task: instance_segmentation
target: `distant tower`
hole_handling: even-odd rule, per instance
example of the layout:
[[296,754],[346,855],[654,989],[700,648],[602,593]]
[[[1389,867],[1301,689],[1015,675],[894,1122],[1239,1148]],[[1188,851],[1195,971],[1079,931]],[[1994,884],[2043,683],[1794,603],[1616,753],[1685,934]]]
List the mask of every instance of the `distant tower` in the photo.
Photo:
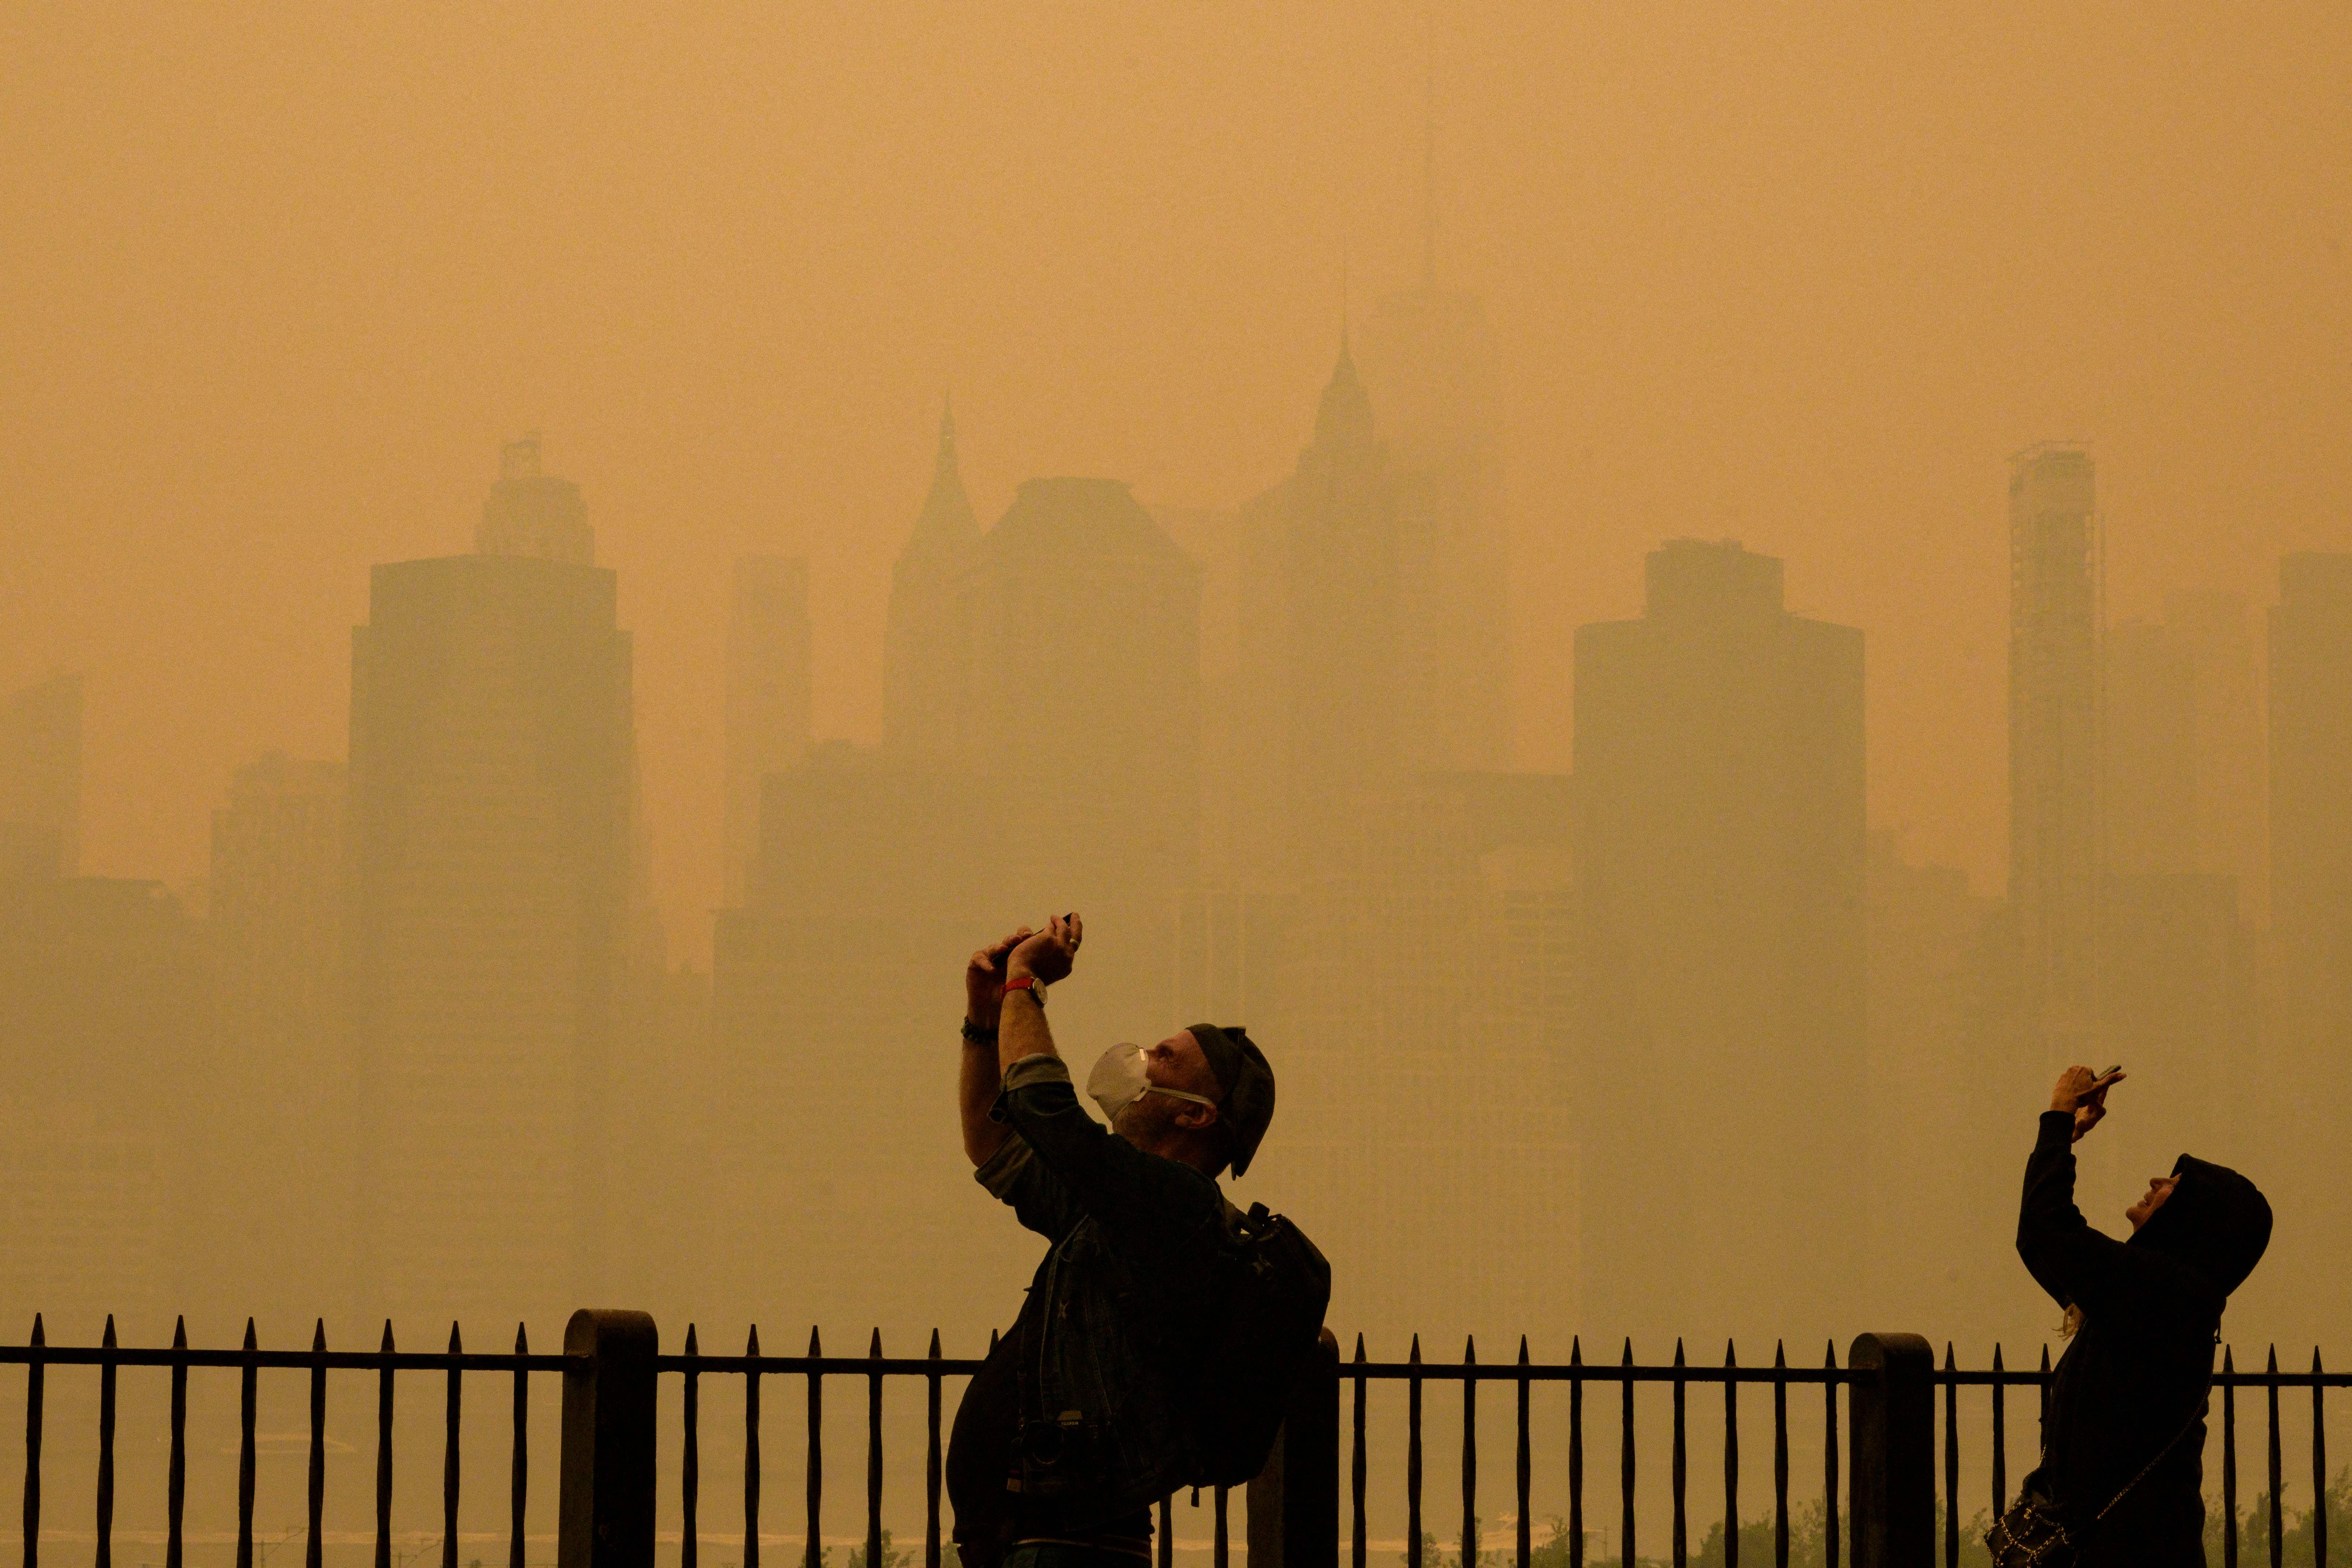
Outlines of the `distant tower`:
[[[362,1289],[386,1309],[456,1310],[468,1317],[540,1314],[595,1289],[610,1110],[607,1100],[630,933],[634,767],[631,640],[616,625],[614,574],[585,563],[585,518],[570,512],[573,546],[565,555],[503,551],[376,566],[372,574],[370,621],[354,632],[351,721],[348,893],[352,1018],[359,1075]],[[517,496],[576,497],[574,487],[515,472],[511,460],[488,511],[512,517]],[[486,528],[486,545],[511,537]]]
[[[216,1088],[212,1148],[235,1151],[215,1190],[236,1196],[215,1211],[212,1240],[224,1277],[292,1286],[283,1261],[297,1255],[312,1260],[309,1279],[348,1279],[352,1165],[341,982],[347,770],[341,762],[298,761],[273,752],[235,771],[226,806],[213,813],[207,928],[212,958],[213,1024],[225,1048],[207,1070]],[[257,1164],[303,1174],[300,1180],[253,1184],[237,1176]],[[299,1304],[283,1296],[255,1306],[299,1310]]]
[[2267,907],[2265,742],[2261,684],[2252,623],[2246,600],[2240,595],[2210,591],[2170,594],[2165,603],[2165,626],[2184,640],[2191,661],[2197,718],[2196,858],[2199,870],[2235,879],[2241,911],[2257,924]]
[[[1027,897],[1116,903],[1155,909],[1194,879],[1198,857],[1200,569],[1171,542],[1121,480],[1056,477],[1026,480],[979,550],[961,599],[972,636],[971,669],[992,675],[975,682],[970,764],[998,781],[1008,818],[1003,829],[1006,884]],[[1016,672],[1041,649],[1053,649],[1053,679],[1025,682]],[[999,738],[1018,732],[1021,744],[1004,748]]]
[[2087,1036],[2095,1003],[2095,938],[2099,842],[2096,826],[2099,542],[2093,459],[2079,448],[2044,443],[2012,458],[2010,489],[2011,591],[2009,685],[2011,826],[2009,893],[2021,949],[2021,981],[2028,1038],[2042,1056],[2060,1058]]
[[0,879],[26,874],[50,878],[71,877],[78,872],[82,742],[83,689],[79,674],[58,674],[0,700]]
[[1398,693],[1398,724],[1406,768],[1425,771],[1495,770],[1508,767],[1511,756],[1509,598],[1507,546],[1500,510],[1500,466],[1491,339],[1480,300],[1428,283],[1381,300],[1362,326],[1362,366],[1371,405],[1379,411],[1389,470],[1396,488],[1399,584],[1397,647],[1407,679]]
[[931,485],[907,543],[895,564],[886,631],[885,746],[905,756],[940,760],[954,752],[961,740],[968,650],[967,633],[958,613],[959,584],[981,540],[981,531],[961,479],[951,408],[943,410]]
[[528,556],[584,566],[593,563],[593,537],[578,485],[541,473],[540,436],[534,431],[501,447],[500,478],[484,502],[482,521],[476,534],[478,551],[482,554]]
[[2272,908],[2289,1039],[2305,1054],[2303,1070],[2336,1072],[2352,1054],[2352,554],[2294,553],[2280,563],[2281,599],[2270,616],[2270,768]]
[[799,765],[810,744],[812,688],[807,561],[757,554],[735,562],[726,652],[726,735],[724,904],[731,909],[743,903],[749,868],[759,848],[759,810],[763,779]]
[[1286,749],[1294,824],[1329,818],[1339,797],[1389,783],[1399,769],[1401,657],[1398,642],[1400,577],[1396,496],[1375,430],[1372,408],[1344,337],[1339,359],[1320,402],[1313,439],[1283,493],[1289,710]]
[[[1612,1332],[1703,1303],[1744,1303],[1760,1325],[1853,1268],[1861,1142],[1850,1136],[1851,1110],[1821,1086],[1862,1082],[1865,1040],[1864,643],[1860,631],[1788,614],[1780,562],[1727,542],[1674,540],[1648,556],[1646,609],[1641,619],[1580,626],[1575,649],[1576,866],[1585,922],[1584,1251],[1587,1320]],[[1610,1281],[1639,1261],[1657,1295],[1635,1299]],[[1660,1083],[1677,1085],[1671,1117],[1650,1112]],[[1748,1244],[1759,1235],[1779,1238],[1764,1263]]]
[[2104,842],[2103,870],[2128,875],[2186,873],[2199,869],[2197,822],[2199,762],[2196,663],[2189,640],[2170,626],[2131,621],[2111,627],[2103,641],[2104,689],[2100,811]]

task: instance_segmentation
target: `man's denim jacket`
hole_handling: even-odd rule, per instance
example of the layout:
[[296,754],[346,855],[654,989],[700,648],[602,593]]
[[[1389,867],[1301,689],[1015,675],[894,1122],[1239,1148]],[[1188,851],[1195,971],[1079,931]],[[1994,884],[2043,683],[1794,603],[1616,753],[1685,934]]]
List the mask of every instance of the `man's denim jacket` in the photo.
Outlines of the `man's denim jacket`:
[[983,1187],[1013,1208],[1021,1223],[1054,1244],[1037,1269],[1023,1315],[1021,1481],[1024,1493],[1054,1502],[1067,1529],[1092,1529],[1189,1484],[1196,1468],[1193,1437],[1181,1405],[1181,1390],[1195,1370],[1226,1208],[1216,1182],[1190,1166],[1136,1149],[1081,1110],[1065,1064],[1051,1055],[1019,1059],[1007,1070],[992,1117],[1011,1125],[1014,1134],[975,1173]]

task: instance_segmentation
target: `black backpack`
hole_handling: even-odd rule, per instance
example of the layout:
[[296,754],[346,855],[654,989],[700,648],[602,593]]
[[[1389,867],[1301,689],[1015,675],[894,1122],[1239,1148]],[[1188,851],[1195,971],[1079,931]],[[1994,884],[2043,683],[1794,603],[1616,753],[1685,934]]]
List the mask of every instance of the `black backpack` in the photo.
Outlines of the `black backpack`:
[[1223,1310],[1202,1344],[1200,1375],[1192,1382],[1191,1413],[1199,1466],[1193,1485],[1243,1486],[1264,1469],[1299,1375],[1316,1349],[1330,1292],[1329,1262],[1294,1224],[1258,1203],[1246,1215],[1227,1204],[1219,1247]]

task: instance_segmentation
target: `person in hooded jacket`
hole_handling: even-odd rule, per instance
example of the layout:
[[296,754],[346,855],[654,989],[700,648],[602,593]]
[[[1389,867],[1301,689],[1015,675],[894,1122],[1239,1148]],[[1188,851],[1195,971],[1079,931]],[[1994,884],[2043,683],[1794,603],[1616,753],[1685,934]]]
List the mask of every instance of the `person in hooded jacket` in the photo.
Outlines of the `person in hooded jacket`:
[[2024,1481],[2024,1494],[2049,1500],[2078,1544],[2082,1568],[2204,1568],[2202,1463],[2205,1411],[2223,1307],[2262,1258],[2273,1229],[2271,1207],[2256,1186],[2239,1173],[2185,1154],[2126,1211],[2133,1235],[2120,1242],[2091,1227],[2075,1205],[2074,1146],[2105,1116],[2105,1095],[2125,1075],[2074,1066],[2059,1076],[2025,1173],[2017,1248],[2032,1277],[2064,1309],[2072,1340],[2053,1372],[2040,1467]]

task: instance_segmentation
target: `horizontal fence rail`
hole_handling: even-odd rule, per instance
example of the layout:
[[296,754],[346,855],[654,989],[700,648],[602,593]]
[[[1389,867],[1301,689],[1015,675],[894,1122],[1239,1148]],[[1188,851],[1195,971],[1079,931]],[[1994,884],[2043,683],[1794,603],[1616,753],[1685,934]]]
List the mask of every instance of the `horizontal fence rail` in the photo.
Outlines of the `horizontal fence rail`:
[[[1600,1568],[1587,1532],[1590,1503],[1613,1513],[1616,1538],[1606,1560],[1633,1568],[1640,1557],[1638,1413],[1663,1395],[1669,1429],[1664,1560],[1682,1568],[1692,1559],[1692,1490],[1721,1505],[1723,1568],[1741,1568],[1742,1389],[1770,1398],[1746,1414],[1770,1421],[1770,1563],[1786,1568],[1791,1554],[1791,1429],[1820,1439],[1820,1546],[1825,1568],[1927,1561],[1927,1509],[1942,1504],[1935,1559],[1958,1568],[1966,1519],[1997,1515],[2009,1500],[2009,1393],[2031,1388],[2037,1416],[2050,1395],[2049,1352],[2032,1368],[2009,1368],[1998,1344],[1986,1369],[1961,1368],[1948,1342],[1938,1364],[1912,1336],[1863,1336],[1843,1364],[1832,1343],[1816,1364],[1791,1365],[1780,1345],[1769,1364],[1745,1365],[1728,1343],[1720,1363],[1693,1364],[1679,1342],[1669,1363],[1636,1363],[1630,1340],[1613,1359],[1587,1361],[1577,1340],[1566,1363],[1534,1363],[1523,1336],[1512,1361],[1480,1362],[1472,1340],[1455,1363],[1424,1360],[1417,1335],[1404,1361],[1371,1361],[1360,1335],[1343,1363],[1327,1332],[1324,1352],[1296,1396],[1274,1463],[1248,1489],[1252,1568],[1337,1568],[1345,1494],[1350,1568],[1370,1568],[1370,1385],[1402,1384],[1404,1568],[1434,1568],[1424,1544],[1427,1384],[1443,1384],[1460,1417],[1458,1568],[1502,1563],[1479,1539],[1480,1385],[1502,1384],[1513,1404],[1514,1568],[1532,1568],[1532,1500],[1538,1469],[1530,1411],[1537,1384],[1566,1384],[1566,1454],[1539,1458],[1567,1494],[1562,1559],[1571,1568]],[[321,1568],[328,1372],[376,1373],[373,1568],[392,1568],[396,1374],[437,1373],[443,1419],[441,1568],[457,1568],[464,1374],[502,1376],[510,1411],[508,1568],[525,1568],[530,1376],[564,1375],[560,1559],[565,1568],[643,1568],[652,1561],[657,1380],[678,1379],[680,1568],[701,1568],[701,1399],[708,1378],[742,1380],[741,1568],[761,1568],[762,1383],[793,1378],[805,1415],[803,1542],[799,1563],[770,1568],[824,1568],[824,1394],[831,1379],[865,1394],[863,1568],[887,1568],[884,1525],[885,1386],[892,1378],[920,1389],[924,1412],[923,1568],[941,1568],[946,1556],[941,1505],[948,1380],[971,1377],[982,1360],[944,1356],[935,1330],[922,1356],[887,1356],[875,1330],[863,1355],[827,1355],[814,1329],[802,1355],[762,1354],[754,1327],[740,1354],[703,1354],[693,1325],[677,1353],[658,1353],[652,1321],[639,1313],[577,1313],[562,1354],[532,1354],[520,1327],[511,1353],[466,1352],[454,1324],[445,1351],[398,1351],[388,1322],[374,1351],[330,1351],[321,1323],[307,1350],[262,1350],[250,1322],[237,1349],[189,1347],[183,1321],[167,1349],[119,1345],[110,1318],[99,1346],[49,1346],[37,1317],[26,1344],[0,1346],[0,1364],[26,1368],[22,1564],[39,1568],[46,1375],[53,1365],[98,1368],[95,1568],[113,1568],[117,1375],[121,1367],[165,1369],[171,1381],[164,1568],[184,1568],[189,1370],[239,1373],[236,1568],[253,1568],[257,1384],[262,1371],[309,1373],[306,1568]],[[2221,1441],[2221,1568],[2240,1568],[2240,1394],[2264,1405],[2267,1562],[2280,1568],[2284,1549],[2283,1397],[2309,1395],[2312,1562],[2328,1564],[2325,1393],[2352,1384],[2313,1354],[2310,1371],[2280,1372],[2274,1348],[2262,1372],[2241,1372],[2225,1346],[2208,1416]],[[1615,1405],[1616,1477],[1590,1494],[1587,1393]],[[1703,1406],[1720,1402],[1720,1479],[1693,1483],[1689,1429],[1694,1384]],[[1916,1447],[1919,1554],[1890,1547],[1908,1526],[1888,1524],[1909,1473]],[[1981,1465],[1965,1458],[1962,1390],[1990,1409],[1990,1452]],[[1229,1493],[1210,1489],[1213,1568],[1231,1568]],[[1172,1568],[1172,1497],[1157,1508],[1157,1563]],[[1898,1441],[1895,1425],[1913,1420],[1895,1384],[1908,1378],[1916,1427]],[[1911,1362],[1887,1351],[1899,1340],[1920,1348]],[[1927,1456],[1939,1449],[1940,1475],[1929,1479]]]

